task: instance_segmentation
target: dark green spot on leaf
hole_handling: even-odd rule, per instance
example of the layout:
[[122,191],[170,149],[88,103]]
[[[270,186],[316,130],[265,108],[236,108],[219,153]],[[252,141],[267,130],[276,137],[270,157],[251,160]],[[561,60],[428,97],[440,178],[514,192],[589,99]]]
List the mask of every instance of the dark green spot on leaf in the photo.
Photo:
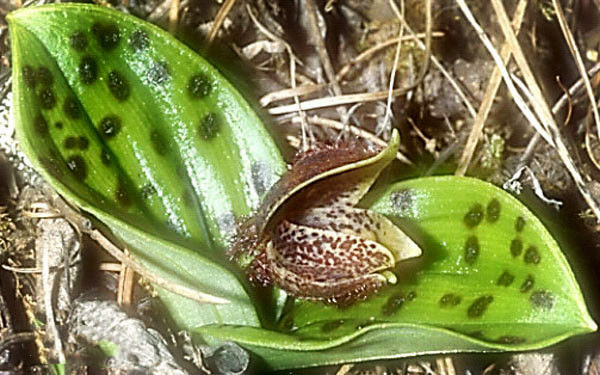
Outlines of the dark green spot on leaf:
[[511,285],[513,282],[515,278],[516,277],[509,272],[505,270],[500,276],[498,279],[496,284],[499,286],[503,286],[507,287]]
[[439,303],[441,307],[453,307],[458,305],[461,303],[462,299],[461,297],[457,295],[452,293],[448,293],[448,294],[443,295],[440,299]]
[[482,220],[484,215],[483,210],[483,206],[478,203],[473,206],[465,216],[464,218],[464,222],[467,227],[472,228],[480,224]]
[[402,306],[406,300],[406,296],[401,292],[397,292],[388,298],[387,302],[382,308],[382,314],[387,316],[392,315],[398,311]]
[[169,145],[165,138],[162,135],[158,130],[153,130],[150,134],[150,138],[152,146],[155,152],[160,155],[164,155],[168,153],[169,149]]
[[48,131],[48,125],[45,118],[41,114],[37,114],[39,115],[36,115],[33,121],[34,128],[39,134],[43,135],[47,133]]
[[110,165],[111,161],[111,155],[108,151],[103,149],[100,156],[102,163],[107,166]]
[[87,85],[91,84],[97,80],[98,74],[98,69],[96,61],[93,57],[89,56],[84,56],[81,60],[79,65],[78,70],[82,83]]
[[66,162],[68,168],[78,180],[83,180],[87,177],[87,168],[86,163],[82,156],[78,155],[75,155],[68,158]]
[[210,93],[211,89],[211,84],[208,78],[204,74],[200,73],[193,76],[189,79],[187,87],[189,95],[193,98],[201,98],[206,96]]
[[61,121],[57,121],[55,124],[55,127],[60,130],[61,129],[63,128],[63,123]]
[[44,157],[40,157],[38,160],[51,175],[61,179],[64,175],[63,171],[58,165],[54,159],[52,159]]
[[467,316],[470,318],[479,318],[484,314],[488,307],[493,301],[493,296],[488,295],[477,298],[470,306],[467,311]]
[[124,101],[128,98],[130,94],[130,90],[129,85],[124,77],[119,72],[115,71],[111,71],[108,75],[108,79],[107,83],[110,91],[115,98],[120,101]]
[[522,344],[526,342],[528,340],[525,338],[520,336],[506,335],[505,336],[501,336],[495,340],[494,341],[498,343],[511,345]]
[[70,44],[73,49],[77,51],[83,51],[87,46],[88,42],[85,34],[81,31],[76,31],[69,37]]
[[121,179],[119,179],[115,192],[115,198],[119,205],[123,207],[127,207],[131,205],[132,201],[132,192],[127,187],[126,183]]
[[30,65],[26,65],[22,68],[22,72],[23,80],[24,82],[27,87],[33,88],[35,87],[37,82],[35,69],[31,66]]
[[147,79],[152,83],[157,85],[161,85],[167,82],[170,76],[167,64],[166,62],[158,62],[154,61],[147,73]]
[[525,293],[529,292],[533,287],[535,282],[533,276],[529,274],[521,285],[520,288],[520,292]]
[[535,307],[540,309],[547,310],[551,310],[554,305],[555,300],[554,296],[551,292],[544,290],[536,290],[531,294],[530,299],[531,304]]
[[522,232],[523,228],[524,229],[525,224],[525,220],[522,216],[518,216],[515,222],[515,230],[518,232]]
[[522,252],[523,248],[523,244],[521,240],[522,239],[516,238],[511,241],[510,250],[512,256],[514,257],[518,257]]
[[139,52],[145,50],[149,45],[149,38],[146,32],[140,29],[138,29],[131,34],[129,40],[129,44],[131,48],[134,52]]
[[341,320],[335,320],[324,323],[321,327],[321,331],[324,333],[329,333],[335,330],[340,327],[344,324],[344,319],[339,319]]
[[86,150],[89,146],[89,141],[87,137],[83,136],[79,136],[78,139],[78,146],[80,150]]
[[63,104],[63,110],[66,115],[70,118],[75,119],[77,119],[81,117],[81,109],[77,99],[71,96],[67,96]]
[[104,138],[108,139],[112,138],[118,134],[121,128],[121,122],[120,118],[114,115],[109,115],[102,119],[100,123],[99,128],[101,134]]
[[120,38],[118,27],[114,23],[104,22],[97,22],[92,25],[91,30],[95,37],[98,43],[103,49],[108,50],[112,50],[118,45]]
[[539,264],[541,260],[541,257],[538,250],[536,246],[530,246],[526,251],[524,255],[524,261],[529,264]]
[[466,263],[471,264],[475,262],[478,257],[480,250],[478,239],[476,236],[469,236],[465,244],[464,251],[464,258]]
[[48,110],[53,108],[56,104],[56,97],[53,90],[49,87],[46,87],[41,90],[38,96],[39,105],[44,109]]
[[141,190],[141,194],[144,199],[148,199],[153,195],[157,193],[157,192],[154,186],[150,184],[147,184],[143,186]]
[[209,140],[213,138],[217,135],[219,129],[219,125],[217,117],[215,113],[210,113],[204,117],[201,121],[199,125],[198,130],[200,137],[205,140]]
[[48,87],[53,85],[54,80],[52,74],[48,68],[41,66],[43,67],[39,67],[36,73],[36,81],[42,85],[43,86]]
[[71,137],[67,137],[63,142],[63,144],[64,148],[69,150],[74,148],[77,147],[78,142],[76,137],[70,136]]
[[497,199],[493,198],[489,203],[486,210],[486,217],[488,222],[495,222],[499,219],[500,215],[501,208],[500,203]]

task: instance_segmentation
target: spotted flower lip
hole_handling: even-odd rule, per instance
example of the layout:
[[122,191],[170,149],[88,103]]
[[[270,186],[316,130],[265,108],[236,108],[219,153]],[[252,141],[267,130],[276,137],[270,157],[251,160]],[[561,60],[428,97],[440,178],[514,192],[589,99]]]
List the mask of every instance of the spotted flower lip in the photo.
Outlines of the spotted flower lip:
[[419,246],[383,215],[356,206],[384,168],[394,159],[399,142],[399,134],[395,130],[386,148],[371,151],[363,144],[354,143],[312,150],[296,159],[291,168],[268,193],[256,216],[247,222],[255,234],[252,241],[234,244],[233,253],[243,251],[252,253],[255,257],[248,269],[249,277],[263,286],[275,284],[295,296],[307,299],[322,300],[337,303],[347,303],[366,298],[388,282],[394,283],[397,277],[389,270],[394,268],[397,262],[422,255]]

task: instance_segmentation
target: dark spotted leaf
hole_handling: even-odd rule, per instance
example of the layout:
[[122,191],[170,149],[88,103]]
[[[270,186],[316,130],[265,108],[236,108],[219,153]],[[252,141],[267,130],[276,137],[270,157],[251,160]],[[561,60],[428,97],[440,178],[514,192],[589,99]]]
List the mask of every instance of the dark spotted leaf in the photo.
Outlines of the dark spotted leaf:
[[183,328],[211,322],[257,325],[258,319],[254,308],[240,281],[223,267],[225,242],[233,232],[235,218],[249,213],[285,167],[275,145],[259,119],[237,91],[210,64],[161,29],[133,17],[99,6],[75,4],[59,4],[22,9],[8,16],[11,34],[13,59],[14,118],[20,143],[33,164],[63,196],[108,225],[115,237],[123,242],[152,270],[173,281],[230,300],[227,305],[207,306],[161,291],[163,298]]
[[424,250],[421,259],[399,263],[396,272],[399,280],[397,284],[388,286],[364,302],[345,307],[297,300],[293,308],[284,315],[280,323],[280,332],[247,327],[209,326],[198,329],[198,333],[221,340],[235,340],[261,355],[275,368],[328,364],[382,358],[409,356],[418,353],[469,351],[524,350],[543,347],[577,334],[594,331],[597,325],[590,317],[572,271],[557,244],[536,216],[511,195],[492,185],[475,179],[451,176],[415,179],[393,184],[369,208],[387,216],[409,233]]

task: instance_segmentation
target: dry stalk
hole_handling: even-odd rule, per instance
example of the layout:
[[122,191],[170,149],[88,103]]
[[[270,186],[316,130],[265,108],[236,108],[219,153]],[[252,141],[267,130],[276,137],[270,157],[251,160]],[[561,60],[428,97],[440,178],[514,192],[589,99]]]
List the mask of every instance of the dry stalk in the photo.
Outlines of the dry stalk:
[[[574,38],[567,24],[561,5],[555,0],[553,0],[553,5],[556,12],[559,23],[570,51],[575,61],[577,67],[581,76],[584,81],[585,88],[590,101],[592,111],[598,134],[598,138],[600,141],[600,115],[597,107],[597,103],[592,86],[586,73],[585,66],[582,59],[581,54],[578,49]],[[595,158],[592,158],[597,166],[599,165],[595,160]]]
[[[463,176],[466,172],[474,154],[478,141],[481,137],[485,122],[488,117],[502,79],[501,73],[498,67],[495,67],[490,78],[482,101],[476,116],[473,122],[473,126],[470,133],[456,170],[454,175]],[[527,4],[527,0],[520,0],[514,13],[512,25],[516,35],[519,32],[525,12]],[[511,55],[511,48],[507,40],[505,41],[501,48],[500,54],[504,64],[507,64]]]
[[[227,16],[235,4],[236,0],[226,0],[223,5],[219,9],[207,37],[207,40],[209,44],[213,42],[219,30],[222,26]],[[176,0],[171,0],[174,1]]]
[[274,91],[264,95],[263,97],[259,99],[259,103],[264,107],[265,107],[274,102],[300,96],[308,95],[315,92],[328,86],[325,84],[307,84],[292,88],[288,88],[276,91]]
[[134,286],[135,274],[134,270],[122,263],[119,272],[119,277],[117,293],[117,303],[122,306],[130,306],[133,300],[133,290]]
[[176,32],[178,23],[179,21],[179,14],[180,0],[171,0],[169,9],[168,18],[168,28],[169,32],[173,34]]
[[62,364],[66,363],[66,360],[60,335],[56,326],[52,301],[52,292],[54,283],[56,279],[50,279],[50,265],[49,267],[50,259],[49,250],[48,246],[42,246],[41,263],[42,273],[42,282],[44,286],[44,292],[43,296],[46,325],[46,332],[49,334],[54,345],[54,350],[57,356],[58,362]]
[[[392,96],[394,88],[395,81],[395,77],[399,60],[401,50],[403,34],[404,34],[404,27],[400,25],[397,45],[393,64],[391,72],[389,81],[388,94],[384,119],[383,121],[377,124],[376,134],[378,137],[382,135],[382,133],[387,133],[391,132],[392,125],[391,120],[391,108],[393,96]],[[403,19],[404,15],[405,7],[404,0],[401,0],[401,6],[400,13],[397,17]],[[429,0],[426,2],[430,4]]]

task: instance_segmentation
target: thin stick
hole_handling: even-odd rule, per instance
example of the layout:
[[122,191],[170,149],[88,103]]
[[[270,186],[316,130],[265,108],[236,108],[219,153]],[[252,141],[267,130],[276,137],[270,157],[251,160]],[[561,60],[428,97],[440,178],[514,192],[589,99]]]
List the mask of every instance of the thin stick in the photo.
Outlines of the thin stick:
[[[274,107],[269,109],[268,112],[273,115],[280,115],[294,112],[298,110],[299,108],[304,111],[348,104],[352,104],[360,102],[371,102],[386,99],[389,93],[386,89],[385,91],[381,91],[365,93],[349,94],[338,96],[313,99],[293,104]],[[400,88],[393,90],[392,95],[397,96],[404,94],[405,90]]]
[[128,256],[97,230],[93,230],[89,234],[91,238],[97,242],[115,258],[132,269],[150,282],[174,293],[203,303],[220,304],[225,304],[230,302],[228,300],[201,292],[179,284],[175,284],[157,275],[151,273],[144,267],[139,264],[129,256]]
[[44,244],[41,249],[42,251],[41,258],[42,278],[42,282],[44,286],[44,293],[43,298],[46,323],[46,331],[50,336],[54,345],[54,350],[58,358],[58,363],[64,364],[66,361],[61,339],[56,326],[52,301],[52,295],[53,285],[55,281],[55,277],[51,282],[50,277],[50,268],[49,264],[50,258],[48,245]]
[[216,15],[208,35],[207,38],[208,43],[212,43],[214,40],[219,30],[222,26],[227,16],[235,4],[236,0],[226,0],[224,4],[220,8]]
[[555,0],[553,0],[553,5],[556,12],[560,27],[564,35],[569,48],[581,76],[584,81],[587,94],[591,105],[592,111],[598,134],[598,138],[600,141],[600,115],[597,107],[597,103],[592,86],[587,75],[585,67],[580,53],[578,49],[574,38],[567,24],[561,5]]
[[[495,67],[490,78],[486,89],[485,94],[473,123],[473,125],[454,175],[463,176],[466,172],[471,161],[484,126],[492,106],[502,79],[501,73],[498,67]],[[519,32],[525,12],[527,4],[527,0],[520,0],[514,13],[512,26],[516,34]],[[509,42],[506,40],[502,46],[500,54],[505,65],[511,57],[511,48]]]
[[265,107],[274,102],[291,98],[301,96],[307,95],[316,92],[328,86],[325,84],[307,84],[299,86],[295,88],[288,88],[276,91],[271,92],[265,95],[259,99],[259,103],[264,107]]
[[170,33],[174,34],[176,31],[178,23],[179,13],[180,0],[171,0],[171,3],[169,8],[168,19],[168,29]]
[[[401,49],[402,43],[402,39],[404,32],[404,27],[401,25],[399,29],[399,33],[398,38],[399,41],[396,48],[394,60],[391,73],[390,75],[388,91],[389,93],[387,98],[385,115],[384,116],[384,120],[377,125],[376,134],[379,137],[383,133],[387,133],[391,132],[392,125],[391,120],[391,108],[393,96],[392,95],[394,88],[395,81],[395,77],[399,60]],[[399,18],[404,18],[404,0],[401,0],[401,8]]]

